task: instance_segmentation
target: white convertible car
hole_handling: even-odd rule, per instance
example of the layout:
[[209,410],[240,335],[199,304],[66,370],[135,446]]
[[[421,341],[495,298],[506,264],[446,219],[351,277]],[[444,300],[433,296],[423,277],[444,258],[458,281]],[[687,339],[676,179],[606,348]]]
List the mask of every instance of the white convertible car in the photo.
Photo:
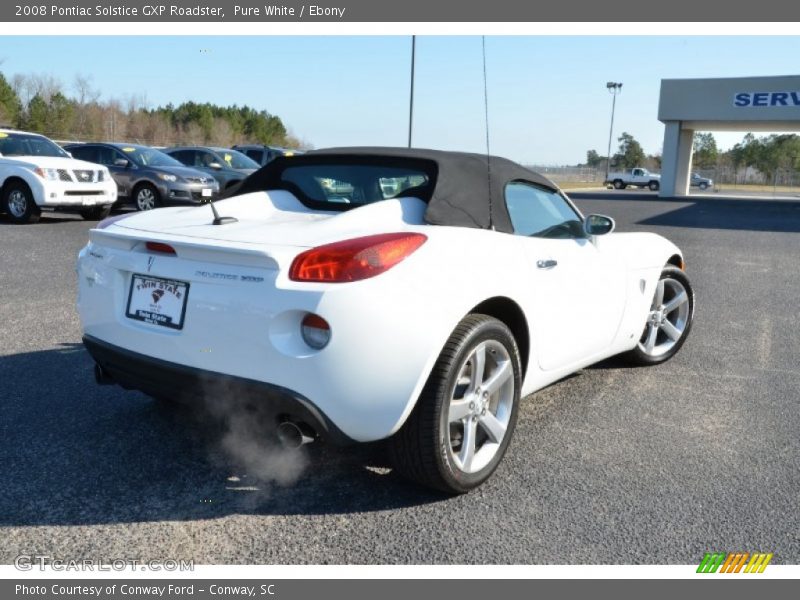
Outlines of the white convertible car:
[[86,348],[95,360],[98,383],[114,383],[163,399],[199,402],[229,397],[268,407],[283,440],[294,445],[318,438],[339,442],[366,442],[387,438],[396,468],[410,479],[450,493],[467,492],[491,476],[509,446],[521,398],[590,364],[623,352],[638,364],[657,364],[673,356],[689,336],[695,301],[680,250],[665,238],[649,233],[613,233],[614,221],[598,214],[585,217],[551,181],[506,159],[462,153],[388,148],[342,148],[276,159],[246,179],[232,197],[201,207],[163,209],[101,221],[78,257],[79,307]]

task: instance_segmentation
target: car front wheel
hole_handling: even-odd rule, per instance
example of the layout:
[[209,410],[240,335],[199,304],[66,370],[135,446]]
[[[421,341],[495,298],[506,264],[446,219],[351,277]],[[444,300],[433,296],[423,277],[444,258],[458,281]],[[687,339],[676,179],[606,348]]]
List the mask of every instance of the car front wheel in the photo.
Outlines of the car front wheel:
[[660,186],[658,181],[651,181],[648,186],[651,191],[658,191]]
[[8,214],[12,222],[17,224],[34,223],[38,221],[42,212],[35,203],[31,190],[25,183],[19,182],[12,182],[6,186],[2,200],[2,210]]
[[665,362],[677,353],[690,333],[694,315],[695,297],[691,284],[685,274],[678,267],[668,266],[662,272],[657,285],[642,335],[636,347],[627,355],[634,363],[642,365],[651,365]]
[[161,203],[158,190],[153,186],[149,184],[142,184],[137,189],[134,195],[135,204],[138,211],[142,211],[151,210],[159,206]]
[[412,413],[402,428],[390,440],[390,453],[396,469],[404,476],[427,486],[452,494],[465,493],[486,481],[496,469],[505,454],[516,424],[521,386],[521,359],[516,341],[507,326],[493,317],[475,314],[464,318],[455,329],[438,359]]

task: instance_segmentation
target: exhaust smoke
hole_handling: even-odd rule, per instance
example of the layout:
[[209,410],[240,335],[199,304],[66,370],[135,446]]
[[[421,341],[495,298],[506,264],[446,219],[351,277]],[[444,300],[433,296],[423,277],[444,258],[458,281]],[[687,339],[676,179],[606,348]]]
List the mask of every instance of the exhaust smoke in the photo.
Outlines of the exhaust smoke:
[[[231,389],[217,382],[209,381],[203,383],[204,406],[207,414],[219,429],[213,457],[231,472],[231,477],[246,478],[250,484],[258,487],[263,494],[271,483],[289,487],[299,480],[308,464],[308,457],[302,442],[291,447],[282,444],[276,430],[278,419],[261,398]],[[304,433],[298,429],[302,438]]]

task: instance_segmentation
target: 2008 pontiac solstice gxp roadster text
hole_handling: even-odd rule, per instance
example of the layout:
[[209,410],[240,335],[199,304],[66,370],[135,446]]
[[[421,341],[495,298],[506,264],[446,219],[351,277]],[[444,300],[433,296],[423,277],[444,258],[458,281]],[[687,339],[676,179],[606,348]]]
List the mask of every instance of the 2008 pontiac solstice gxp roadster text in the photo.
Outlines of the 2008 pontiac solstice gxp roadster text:
[[396,469],[411,479],[450,493],[464,493],[488,479],[504,456],[515,426],[520,398],[590,364],[623,352],[637,364],[657,364],[675,355],[690,332],[695,300],[678,247],[652,233],[613,233],[614,221],[598,214],[585,217],[551,181],[506,159],[464,153],[386,148],[342,148],[277,159],[247,178],[232,196],[206,207],[170,208],[109,218],[94,228],[78,260],[79,308],[86,347],[95,360],[97,381],[117,383],[161,399],[191,401],[222,393],[268,407],[286,438],[366,442],[387,438]]

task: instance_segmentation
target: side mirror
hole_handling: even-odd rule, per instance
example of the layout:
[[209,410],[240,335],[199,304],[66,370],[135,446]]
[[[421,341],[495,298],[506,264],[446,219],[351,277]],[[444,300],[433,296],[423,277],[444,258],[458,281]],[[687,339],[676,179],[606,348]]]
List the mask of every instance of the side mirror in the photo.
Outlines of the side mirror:
[[116,166],[123,167],[127,167],[130,165],[130,161],[124,158],[118,158],[114,160],[114,165]]
[[220,170],[224,167],[218,162],[212,162],[208,164],[208,167],[215,170]]
[[615,223],[613,219],[604,215],[592,214],[585,218],[583,226],[584,232],[589,236],[593,236],[604,235],[612,232],[615,227]]

